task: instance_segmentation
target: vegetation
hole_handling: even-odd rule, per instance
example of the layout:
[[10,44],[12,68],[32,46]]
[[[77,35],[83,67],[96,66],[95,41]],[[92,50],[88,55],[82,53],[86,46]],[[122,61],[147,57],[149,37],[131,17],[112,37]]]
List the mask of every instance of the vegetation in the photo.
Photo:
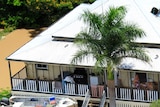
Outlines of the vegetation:
[[159,107],[160,105],[160,100],[155,100],[157,101],[152,102],[150,106],[151,107]]
[[11,94],[9,88],[5,88],[7,89],[0,89],[0,101],[3,97],[8,98],[12,95]]
[[3,36],[7,35],[8,33],[17,28],[38,28],[48,26],[55,22],[56,21],[74,8],[81,3],[91,3],[95,1],[96,0],[0,0],[0,22],[0,28],[6,30],[0,31],[0,38]]
[[2,37],[8,34],[16,28],[13,27],[7,27],[4,29],[0,29],[0,39],[2,39]]
[[82,2],[91,3],[96,0],[0,0],[0,22],[0,28],[6,28],[10,27],[17,28],[31,28],[48,26],[50,25],[61,17],[63,16],[74,8]]
[[103,71],[107,72],[107,84],[109,89],[109,93],[110,107],[116,107],[115,100],[115,91],[114,72],[118,70],[118,66],[121,62],[123,58],[129,57],[138,59],[145,62],[149,62],[151,60],[150,59],[145,52],[145,50],[139,45],[134,42],[136,38],[140,38],[144,36],[145,36],[145,32],[141,29],[136,26],[136,24],[132,24],[124,21],[124,18],[127,12],[126,8],[123,6],[119,6],[121,7],[110,7],[109,11],[105,12],[106,13],[100,14],[92,13],[88,11],[85,11],[81,18],[87,25],[87,27],[83,30],[76,36],[75,43],[79,48],[79,49],[73,58],[71,63],[76,64],[83,61],[88,60],[90,58],[95,60],[95,67],[99,72],[103,72]]

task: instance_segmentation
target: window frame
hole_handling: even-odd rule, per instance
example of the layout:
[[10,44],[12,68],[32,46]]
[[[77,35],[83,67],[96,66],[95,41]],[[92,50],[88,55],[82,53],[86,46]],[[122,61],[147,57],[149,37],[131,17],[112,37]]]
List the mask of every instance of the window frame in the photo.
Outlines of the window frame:
[[48,70],[48,65],[44,64],[35,64],[35,68],[38,70]]

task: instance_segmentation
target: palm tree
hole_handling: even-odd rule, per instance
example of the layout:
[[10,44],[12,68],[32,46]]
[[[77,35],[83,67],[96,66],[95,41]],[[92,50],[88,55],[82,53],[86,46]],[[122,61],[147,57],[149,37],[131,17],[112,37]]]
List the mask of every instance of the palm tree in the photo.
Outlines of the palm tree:
[[109,89],[109,93],[110,107],[116,107],[115,100],[115,94],[114,71],[116,71],[118,66],[124,58],[129,57],[139,59],[145,62],[149,62],[150,59],[145,52],[144,48],[134,42],[136,38],[140,38],[144,36],[145,36],[145,32],[141,29],[137,27],[137,25],[132,23],[126,22],[125,23],[124,18],[127,12],[127,10],[124,6],[121,6],[117,7],[110,7],[109,10],[102,14],[98,14],[89,12],[90,11],[85,11],[80,18],[81,19],[82,19],[87,26],[78,34],[77,35],[74,42],[78,46],[79,50],[73,57],[71,62],[72,64],[76,64],[85,60],[91,58],[95,60],[95,68],[102,69],[106,68],[107,76],[107,84]]

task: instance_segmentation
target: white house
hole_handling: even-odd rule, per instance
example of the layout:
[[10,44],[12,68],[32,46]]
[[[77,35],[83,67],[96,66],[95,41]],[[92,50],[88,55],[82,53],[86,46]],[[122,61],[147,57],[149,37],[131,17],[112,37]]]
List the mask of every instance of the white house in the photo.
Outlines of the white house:
[[[119,72],[117,73],[116,84],[117,84],[116,91],[116,99],[125,101],[132,102],[138,101],[147,103],[156,100],[160,98],[160,33],[160,17],[159,13],[160,5],[160,0],[98,0],[91,4],[82,4],[78,6],[58,21],[50,26],[50,27],[38,35],[36,37],[6,58],[8,60],[11,77],[12,93],[14,95],[21,95],[20,92],[24,92],[28,94],[35,93],[53,94],[63,96],[70,96],[74,97],[78,100],[82,100],[85,94],[87,89],[90,89],[92,99],[98,99],[101,97],[104,86],[104,77],[101,75],[93,75],[94,71],[93,67],[95,62],[91,60],[77,64],[75,68],[69,64],[71,60],[78,48],[73,44],[73,40],[77,34],[83,29],[84,23],[79,20],[79,16],[86,10],[93,12],[102,13],[108,10],[109,6],[126,6],[128,11],[127,13],[126,20],[138,24],[146,33],[146,37],[134,41],[139,44],[143,44],[148,54],[152,60],[149,64],[128,58],[124,59],[124,60],[119,67]],[[15,61],[25,63],[25,67],[20,71],[13,75],[10,62]],[[74,85],[70,83],[64,85],[63,80],[66,76],[72,74],[75,81]],[[141,88],[136,88],[133,83],[136,74],[138,75],[140,80]],[[158,11],[153,11],[153,8]]]

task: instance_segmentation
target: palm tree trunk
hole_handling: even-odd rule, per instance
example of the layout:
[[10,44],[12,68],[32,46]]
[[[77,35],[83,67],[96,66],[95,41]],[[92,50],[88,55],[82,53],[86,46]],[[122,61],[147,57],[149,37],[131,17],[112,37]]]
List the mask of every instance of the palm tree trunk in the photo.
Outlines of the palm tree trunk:
[[108,80],[107,85],[108,85],[109,93],[109,107],[116,107],[116,102],[115,89],[115,84],[114,80]]

